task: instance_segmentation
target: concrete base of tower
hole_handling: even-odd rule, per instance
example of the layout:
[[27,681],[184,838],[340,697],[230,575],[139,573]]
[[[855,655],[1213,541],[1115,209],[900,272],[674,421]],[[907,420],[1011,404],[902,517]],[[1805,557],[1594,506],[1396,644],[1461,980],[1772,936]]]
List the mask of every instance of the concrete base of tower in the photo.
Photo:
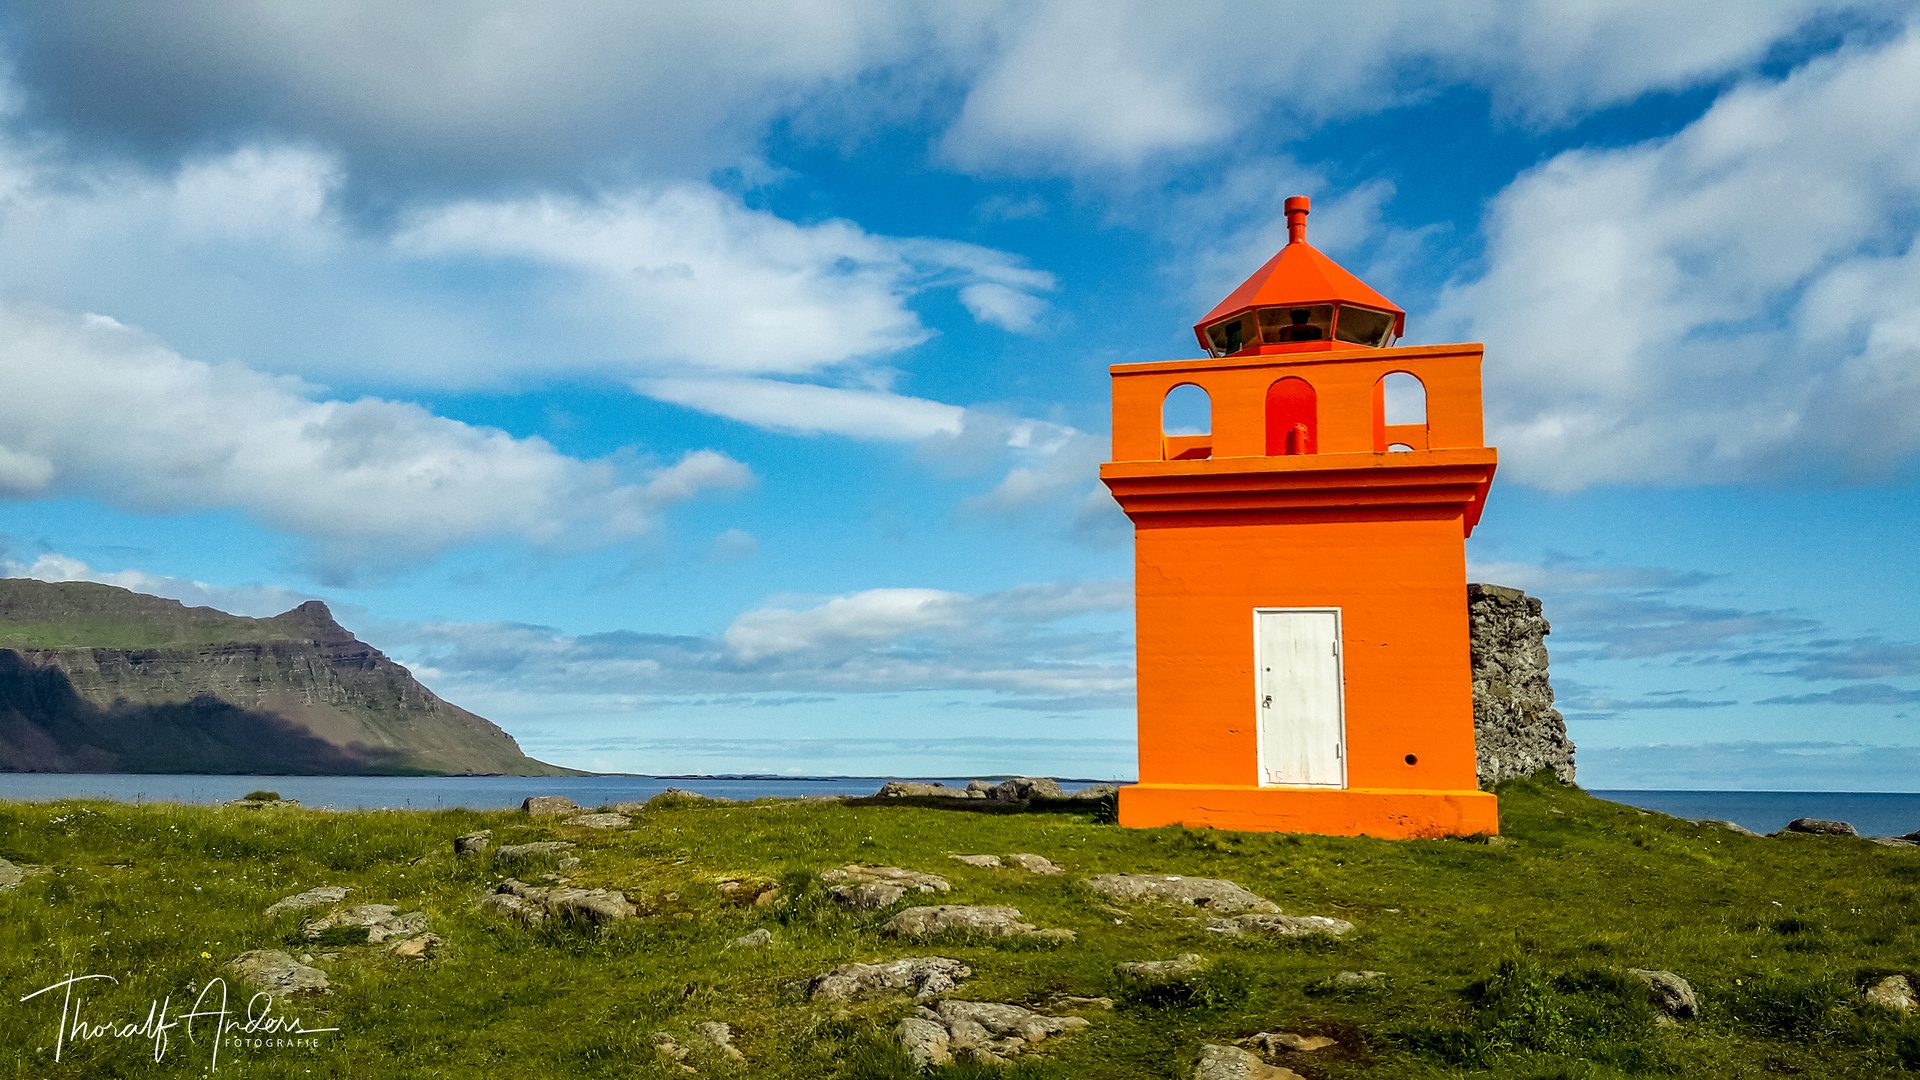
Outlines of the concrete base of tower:
[[1122,788],[1119,794],[1119,819],[1122,826],[1145,828],[1176,824],[1248,831],[1271,831],[1388,838],[1411,838],[1499,833],[1497,801],[1493,794],[1476,790],[1430,790],[1192,785],[1143,783]]

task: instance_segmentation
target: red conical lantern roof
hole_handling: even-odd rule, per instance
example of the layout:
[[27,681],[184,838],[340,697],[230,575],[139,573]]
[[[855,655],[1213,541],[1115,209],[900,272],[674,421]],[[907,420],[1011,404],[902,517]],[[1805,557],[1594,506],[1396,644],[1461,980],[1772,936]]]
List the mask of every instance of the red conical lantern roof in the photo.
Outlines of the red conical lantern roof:
[[1404,335],[1405,311],[1305,241],[1305,221],[1311,201],[1305,196],[1288,197],[1284,205],[1289,227],[1289,243],[1193,327],[1203,348],[1208,345],[1204,327],[1253,309],[1349,303],[1394,314],[1394,337]]

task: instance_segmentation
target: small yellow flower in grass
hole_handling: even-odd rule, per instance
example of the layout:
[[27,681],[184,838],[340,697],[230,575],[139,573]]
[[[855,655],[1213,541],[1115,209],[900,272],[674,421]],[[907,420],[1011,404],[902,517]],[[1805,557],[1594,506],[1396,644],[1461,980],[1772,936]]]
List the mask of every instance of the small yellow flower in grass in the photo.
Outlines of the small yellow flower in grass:
[[202,958],[211,959],[211,953],[204,950],[201,954]]

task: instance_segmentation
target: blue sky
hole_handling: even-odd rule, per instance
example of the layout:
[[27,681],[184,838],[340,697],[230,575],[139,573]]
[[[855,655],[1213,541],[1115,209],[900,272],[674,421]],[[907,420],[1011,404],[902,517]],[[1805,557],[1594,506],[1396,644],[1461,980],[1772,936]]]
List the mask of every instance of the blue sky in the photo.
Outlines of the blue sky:
[[1312,195],[1311,240],[1409,311],[1407,344],[1485,341],[1487,423],[1502,469],[1469,553],[1471,577],[1525,588],[1546,601],[1555,680],[1588,786],[1912,790],[1920,758],[1920,251],[1920,12],[1903,3],[1131,4],[387,5],[5,5],[0,32],[0,573],[100,580],[261,616],[314,596],[449,698],[501,723],[538,757],[584,768],[649,772],[1132,775],[1130,532],[1094,476],[1107,451],[1107,365],[1192,355],[1191,323],[1284,243],[1283,198]]

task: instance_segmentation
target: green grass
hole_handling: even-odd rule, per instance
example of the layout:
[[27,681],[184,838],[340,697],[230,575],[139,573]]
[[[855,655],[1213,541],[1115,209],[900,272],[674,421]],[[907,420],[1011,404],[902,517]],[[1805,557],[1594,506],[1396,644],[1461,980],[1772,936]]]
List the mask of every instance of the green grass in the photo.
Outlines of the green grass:
[[[71,972],[115,975],[121,984],[87,993],[89,1016],[143,1019],[151,999],[188,997],[243,949],[332,952],[333,993],[284,1005],[315,1026],[340,1026],[317,1050],[223,1050],[219,1075],[250,1077],[639,1077],[687,1075],[657,1058],[652,1038],[663,1030],[689,1047],[695,1023],[728,1021],[751,1067],[739,1070],[694,1050],[702,1076],[897,1078],[912,1074],[886,1033],[911,1006],[903,996],[848,1005],[809,1005],[795,984],[839,962],[933,953],[960,958],[976,971],[956,996],[1033,1003],[1053,993],[1117,996],[1113,963],[1202,952],[1216,967],[1189,991],[1123,1001],[1081,1033],[1046,1042],[1008,1071],[959,1066],[933,1075],[1043,1078],[1186,1077],[1197,1046],[1275,1030],[1332,1035],[1341,1047],[1288,1063],[1309,1077],[1882,1077],[1920,1071],[1920,1021],[1865,1007],[1860,988],[1883,975],[1920,970],[1920,851],[1824,837],[1750,838],[1596,800],[1577,790],[1535,780],[1501,788],[1504,848],[1466,840],[1390,841],[1177,829],[1124,830],[1086,814],[970,814],[919,806],[778,803],[656,806],[624,830],[597,833],[510,812],[329,812],[66,802],[0,805],[0,857],[55,868],[0,896],[0,1042],[11,1077],[204,1075],[206,1052],[181,1040],[158,1066],[140,1041],[82,1043],[52,1063],[55,1004],[16,999]],[[847,913],[826,897],[816,874],[853,860],[935,871],[955,885],[943,902],[1013,904],[1035,925],[1076,930],[1073,944],[958,939],[925,946],[884,941],[874,930],[890,913]],[[623,889],[642,914],[607,931],[552,925],[533,931],[470,911],[470,901],[499,878],[484,861],[454,861],[452,837],[491,827],[496,845],[562,837],[581,845],[574,884]],[[1345,940],[1286,943],[1224,941],[1180,909],[1110,904],[1078,883],[1101,872],[1160,872],[1231,878],[1298,914],[1338,915],[1359,925]],[[271,901],[323,883],[354,887],[351,900],[426,909],[447,946],[433,961],[404,963],[376,946],[295,942],[301,915],[263,916]],[[1663,1027],[1628,967],[1673,969],[1701,996],[1700,1018]],[[967,867],[944,856],[964,852],[1039,852],[1070,869],[1060,878]],[[1328,977],[1348,968],[1387,972],[1380,987],[1336,991]],[[775,934],[768,949],[724,951],[728,940],[761,926]],[[782,899],[757,908],[751,898],[774,882]]]
[[0,621],[0,648],[21,649],[109,648],[114,649],[174,649],[193,648],[235,641],[290,641],[288,634],[244,627],[244,623],[266,620],[243,620],[232,617],[219,620],[179,619],[163,623],[142,617],[80,616],[56,623],[24,623]]

